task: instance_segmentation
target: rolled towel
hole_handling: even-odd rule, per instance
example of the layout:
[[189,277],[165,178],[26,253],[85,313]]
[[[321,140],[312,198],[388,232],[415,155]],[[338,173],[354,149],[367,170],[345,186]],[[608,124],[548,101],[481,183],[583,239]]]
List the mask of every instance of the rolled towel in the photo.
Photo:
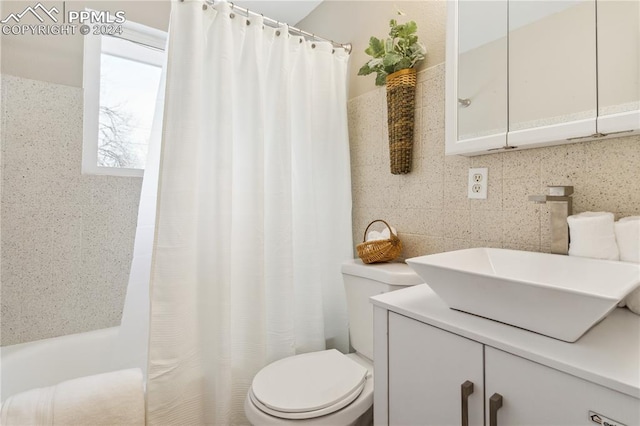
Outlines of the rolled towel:
[[[382,232],[381,230],[381,234],[383,238],[384,239],[389,239],[390,237],[390,232],[389,228],[385,228]],[[392,226],[391,228],[391,232],[395,235],[397,236],[397,232],[396,228]]]
[[[615,230],[616,238],[620,253],[620,260],[627,262],[640,263],[640,216],[632,216],[621,219],[614,224]],[[640,315],[640,288],[632,292],[619,306],[627,306],[633,312]]]
[[626,306],[633,312],[638,315],[640,315],[640,288],[638,288],[628,295],[625,300]]
[[367,235],[366,241],[374,241],[381,240],[385,239],[380,232],[376,231],[369,231]]
[[615,234],[620,254],[620,261],[640,263],[640,216],[632,216],[621,219],[615,223]]
[[145,425],[144,393],[142,372],[138,369],[130,369],[79,378],[63,382],[55,386],[30,390],[10,397],[3,403],[0,414],[0,423],[4,426],[23,425]]
[[619,260],[619,252],[614,230],[614,214],[606,212],[586,212],[570,216],[567,219],[570,231],[570,240],[569,255],[574,256],[585,257],[609,260]]
[[[385,228],[385,229],[379,232],[377,231],[369,231],[367,235],[366,241],[373,241],[389,239],[390,237],[390,233],[389,228]],[[397,232],[395,228],[391,227],[393,234],[397,236]]]

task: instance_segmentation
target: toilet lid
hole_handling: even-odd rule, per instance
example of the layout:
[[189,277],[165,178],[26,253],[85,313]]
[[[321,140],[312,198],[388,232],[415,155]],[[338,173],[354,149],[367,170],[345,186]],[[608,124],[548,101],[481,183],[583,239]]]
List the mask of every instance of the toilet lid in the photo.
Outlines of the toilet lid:
[[364,386],[367,376],[367,369],[336,350],[331,350],[309,353],[286,358],[275,362],[262,369],[254,378],[251,391],[254,400],[271,410],[282,413],[301,413],[318,412],[333,406],[333,411],[343,407],[336,407],[343,403],[348,404],[358,396]]
[[273,416],[285,419],[295,420],[310,419],[327,415],[335,412],[345,407],[355,400],[362,392],[365,386],[364,382],[362,386],[358,387],[355,391],[348,395],[341,401],[336,404],[318,410],[303,412],[284,412],[271,409],[260,402],[254,395],[251,389],[249,393],[249,397],[254,406],[255,406],[263,412]]

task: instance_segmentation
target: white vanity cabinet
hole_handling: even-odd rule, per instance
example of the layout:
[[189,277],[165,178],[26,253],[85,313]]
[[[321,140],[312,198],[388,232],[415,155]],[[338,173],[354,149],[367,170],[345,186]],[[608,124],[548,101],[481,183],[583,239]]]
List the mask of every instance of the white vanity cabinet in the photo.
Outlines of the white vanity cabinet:
[[[603,416],[612,421],[611,426],[616,424],[635,425],[640,424],[640,400],[624,394],[508,353],[489,347],[485,347],[485,391],[488,399],[495,394],[502,396],[502,406],[495,412],[497,425],[552,425],[565,426],[589,424],[589,412]],[[489,401],[486,407],[488,415],[486,424],[490,424],[491,409]]]
[[567,343],[493,321],[449,309],[427,285],[419,285],[412,288],[374,297],[374,351],[376,387],[374,397],[374,425],[420,425],[454,426],[461,425],[513,426],[520,425],[559,426],[596,425],[597,415],[602,426],[640,425],[640,317],[625,309],[618,309],[575,343]]
[[468,425],[483,425],[483,349],[482,344],[452,334],[390,312],[389,320],[389,425],[461,425],[461,411],[468,413]]

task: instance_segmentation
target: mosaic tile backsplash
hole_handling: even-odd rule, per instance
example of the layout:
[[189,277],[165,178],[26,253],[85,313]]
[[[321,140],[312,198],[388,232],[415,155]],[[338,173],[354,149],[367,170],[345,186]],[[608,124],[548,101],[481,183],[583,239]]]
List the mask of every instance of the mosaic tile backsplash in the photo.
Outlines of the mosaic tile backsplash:
[[[381,217],[395,226],[404,245],[403,258],[479,246],[550,252],[549,208],[528,201],[528,195],[544,194],[548,185],[574,185],[574,212],[593,211],[611,211],[617,218],[640,214],[640,135],[613,139],[471,157],[444,156],[445,65],[441,64],[419,72],[416,102],[413,172],[406,175],[392,175],[389,170],[386,103],[385,88],[377,89],[350,100],[348,109],[352,172],[354,245],[361,242],[366,224]],[[466,194],[469,167],[487,167],[489,176],[488,196],[487,200],[469,200]]]
[[119,325],[128,281],[136,224],[141,178],[81,175],[83,109],[83,89],[4,75],[2,79],[1,140],[2,151],[0,227],[1,342],[3,346]]

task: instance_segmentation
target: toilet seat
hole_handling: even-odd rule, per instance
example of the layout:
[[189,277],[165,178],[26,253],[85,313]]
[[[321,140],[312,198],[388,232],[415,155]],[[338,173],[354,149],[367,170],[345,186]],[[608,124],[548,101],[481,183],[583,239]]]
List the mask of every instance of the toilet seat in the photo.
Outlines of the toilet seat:
[[256,407],[267,414],[284,419],[309,419],[330,414],[347,406],[358,397],[366,385],[368,372],[366,368],[336,350],[328,350],[294,356],[277,361],[264,368],[255,376],[248,396]]
[[271,409],[260,402],[255,396],[251,390],[249,393],[249,397],[252,403],[259,409],[267,414],[284,419],[296,420],[309,419],[322,416],[333,413],[347,406],[357,398],[365,387],[365,383],[364,383],[355,390],[352,394],[348,395],[341,401],[335,404],[318,410],[303,412],[283,412]]

